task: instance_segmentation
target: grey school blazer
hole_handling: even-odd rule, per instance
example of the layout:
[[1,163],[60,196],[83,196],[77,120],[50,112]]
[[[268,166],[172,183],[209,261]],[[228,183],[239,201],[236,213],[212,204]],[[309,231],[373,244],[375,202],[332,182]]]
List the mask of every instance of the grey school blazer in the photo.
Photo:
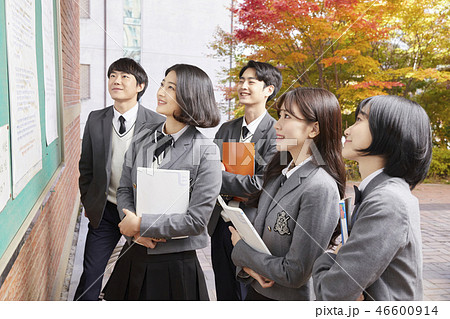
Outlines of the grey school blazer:
[[[276,121],[271,115],[267,113],[258,126],[251,140],[252,143],[255,143],[255,175],[251,176],[234,174],[224,171],[222,173],[222,185],[220,193],[223,197],[230,196],[247,197],[251,194],[259,191],[263,184],[264,169],[276,151],[276,147],[275,143],[276,133],[273,127]],[[220,153],[222,153],[222,142],[239,142],[240,139],[243,117],[224,123],[219,129],[215,136],[214,142],[220,147]],[[211,219],[208,225],[208,232],[211,236],[215,229],[222,210],[221,206],[217,203],[212,214]],[[240,208],[243,209],[250,221],[254,220],[256,213],[256,209],[252,207],[247,207],[244,202],[240,202]]]
[[311,276],[314,260],[321,255],[328,245],[339,218],[339,194],[336,182],[326,171],[310,161],[293,173],[280,188],[281,175],[269,183],[261,195],[258,206],[258,211],[254,224],[255,228],[262,238],[273,256],[257,252],[242,240],[238,241],[232,252],[232,259],[237,268],[237,279],[247,282],[238,276],[243,266],[248,267],[265,277],[276,282],[271,288],[262,288],[256,280],[250,279],[252,287],[259,293],[269,298],[277,300],[310,300],[310,287],[309,280]]
[[418,200],[411,193],[408,185],[403,179],[390,177],[382,172],[381,174],[387,177],[385,181],[378,185],[367,195],[365,194],[371,183],[369,183],[363,193],[363,199],[358,210],[358,214],[347,242],[339,251],[337,255],[333,254],[321,256],[315,263],[313,276],[315,292],[318,300],[356,300],[364,290],[365,300],[423,300],[422,271],[422,250],[420,226],[420,216]]
[[[186,170],[190,171],[191,186],[189,207],[186,214],[161,215],[143,215],[141,222],[141,236],[147,237],[166,238],[167,242],[157,244],[155,249],[147,249],[147,254],[158,254],[179,252],[204,248],[208,243],[208,237],[206,228],[214,205],[219,194],[221,183],[221,167],[219,149],[212,141],[208,139],[191,125],[178,139],[163,160],[159,168],[163,169]],[[118,208],[122,219],[124,215],[121,209],[126,208],[135,213],[137,167],[151,167],[156,144],[153,142],[152,133],[146,139],[130,146],[125,158],[122,175],[117,193]],[[171,237],[190,236],[184,239],[171,239]],[[160,125],[157,130],[162,130]]]
[[[86,123],[83,135],[81,157],[79,163],[79,186],[82,202],[87,216],[92,227],[97,228],[102,218],[104,209],[106,204],[111,173],[111,147],[112,123],[114,112],[112,105],[107,108],[91,112]],[[135,126],[133,140],[142,135],[146,135],[149,131],[154,130],[153,126],[158,125],[164,121],[164,117],[146,108],[139,104]]]

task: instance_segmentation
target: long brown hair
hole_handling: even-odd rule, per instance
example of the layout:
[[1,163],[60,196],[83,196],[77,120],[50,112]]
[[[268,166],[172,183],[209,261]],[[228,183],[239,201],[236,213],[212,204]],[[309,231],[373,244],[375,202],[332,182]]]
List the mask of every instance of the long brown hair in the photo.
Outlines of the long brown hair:
[[[345,167],[342,156],[342,127],[341,110],[337,98],[333,93],[321,88],[305,88],[299,87],[283,94],[278,100],[276,106],[278,113],[282,106],[293,116],[295,117],[293,109],[297,108],[307,121],[314,122],[318,122],[320,132],[313,140],[315,146],[318,152],[313,151],[313,160],[335,179],[338,188],[341,199],[345,194]],[[277,152],[267,166],[264,175],[264,181],[263,188],[266,187],[267,183],[281,174],[281,172],[290,162],[293,159],[289,152],[284,151],[282,152]],[[262,191],[260,191],[249,199],[249,205],[256,206]],[[332,238],[333,242],[341,230],[337,228]]]

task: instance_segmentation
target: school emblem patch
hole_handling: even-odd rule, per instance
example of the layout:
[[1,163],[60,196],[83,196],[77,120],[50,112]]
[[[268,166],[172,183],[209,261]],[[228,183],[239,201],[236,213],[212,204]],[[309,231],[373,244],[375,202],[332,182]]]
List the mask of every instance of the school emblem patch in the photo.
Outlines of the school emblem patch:
[[290,230],[288,226],[288,221],[290,218],[290,216],[284,211],[282,211],[277,214],[277,218],[276,222],[274,226],[274,231],[278,232],[281,235],[289,235],[291,234]]

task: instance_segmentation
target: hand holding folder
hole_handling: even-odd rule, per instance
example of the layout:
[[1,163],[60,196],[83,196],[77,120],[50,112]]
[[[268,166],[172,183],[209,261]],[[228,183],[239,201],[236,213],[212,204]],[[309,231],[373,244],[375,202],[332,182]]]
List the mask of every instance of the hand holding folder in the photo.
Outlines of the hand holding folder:
[[255,152],[254,143],[227,142],[224,142],[222,146],[222,161],[226,169],[226,171],[234,174],[245,175],[254,175],[255,169]]
[[254,249],[260,252],[265,253],[271,255],[269,250],[245,214],[242,209],[229,206],[225,203],[221,196],[219,196],[218,201],[233,224],[233,225],[239,234],[241,238],[245,242]]

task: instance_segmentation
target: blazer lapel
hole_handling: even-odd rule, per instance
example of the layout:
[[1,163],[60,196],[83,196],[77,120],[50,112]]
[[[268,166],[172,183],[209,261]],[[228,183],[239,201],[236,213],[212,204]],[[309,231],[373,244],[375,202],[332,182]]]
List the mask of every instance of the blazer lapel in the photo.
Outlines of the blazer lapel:
[[113,110],[113,106],[110,106],[108,110],[105,113],[103,118],[101,122],[102,128],[102,133],[104,144],[105,149],[105,153],[106,167],[110,167],[109,164],[111,157],[111,145],[112,123],[114,111]]
[[147,121],[143,107],[139,103],[138,108],[136,120],[135,129],[134,135],[138,135],[138,134],[142,129],[145,125]]
[[136,120],[134,135],[136,137],[135,140],[137,140],[141,137],[145,136],[149,133],[154,131],[158,126],[164,122],[153,117],[147,115],[143,106],[139,104],[138,106],[138,110]]
[[374,177],[365,188],[361,194],[361,198],[359,204],[358,204],[353,207],[353,211],[351,215],[351,220],[349,230],[352,228],[357,218],[359,211],[359,209],[360,205],[369,194],[379,185],[383,183],[387,180],[391,178],[391,177],[383,172],[381,172],[381,173]]
[[267,112],[266,114],[259,124],[251,140],[252,143],[255,143],[259,141],[264,135],[267,130],[270,129],[270,120],[271,116]]
[[265,213],[261,214],[259,212],[268,212],[269,208],[273,202],[275,195],[280,188],[281,174],[271,182],[269,182],[267,186],[263,188],[259,203],[258,204],[258,212],[256,216],[254,223],[255,228],[261,236],[264,227],[266,215]]
[[296,171],[289,177],[281,188],[279,188],[278,192],[275,194],[267,212],[271,211],[280,201],[284,197],[302,184],[302,179],[306,178],[311,172],[317,169],[317,165],[310,161],[309,161]]
[[139,134],[134,134],[135,141],[136,145],[136,162],[139,167],[151,167],[153,162],[153,156],[156,149],[156,144],[154,141],[154,137],[155,131],[161,131],[162,127],[162,123],[158,125],[153,125],[153,127],[141,126],[141,130],[140,130]]
[[[194,126],[190,126],[178,139],[170,150],[170,151],[164,158],[160,166],[161,169],[170,169],[179,159],[184,157],[184,153],[188,151],[192,146],[192,141],[196,131],[196,129]],[[189,159],[192,160],[194,159]]]
[[242,124],[244,120],[244,117],[242,117],[237,121],[235,122],[235,126],[232,131],[231,134],[230,140],[234,140],[235,142],[239,142],[240,140]]

